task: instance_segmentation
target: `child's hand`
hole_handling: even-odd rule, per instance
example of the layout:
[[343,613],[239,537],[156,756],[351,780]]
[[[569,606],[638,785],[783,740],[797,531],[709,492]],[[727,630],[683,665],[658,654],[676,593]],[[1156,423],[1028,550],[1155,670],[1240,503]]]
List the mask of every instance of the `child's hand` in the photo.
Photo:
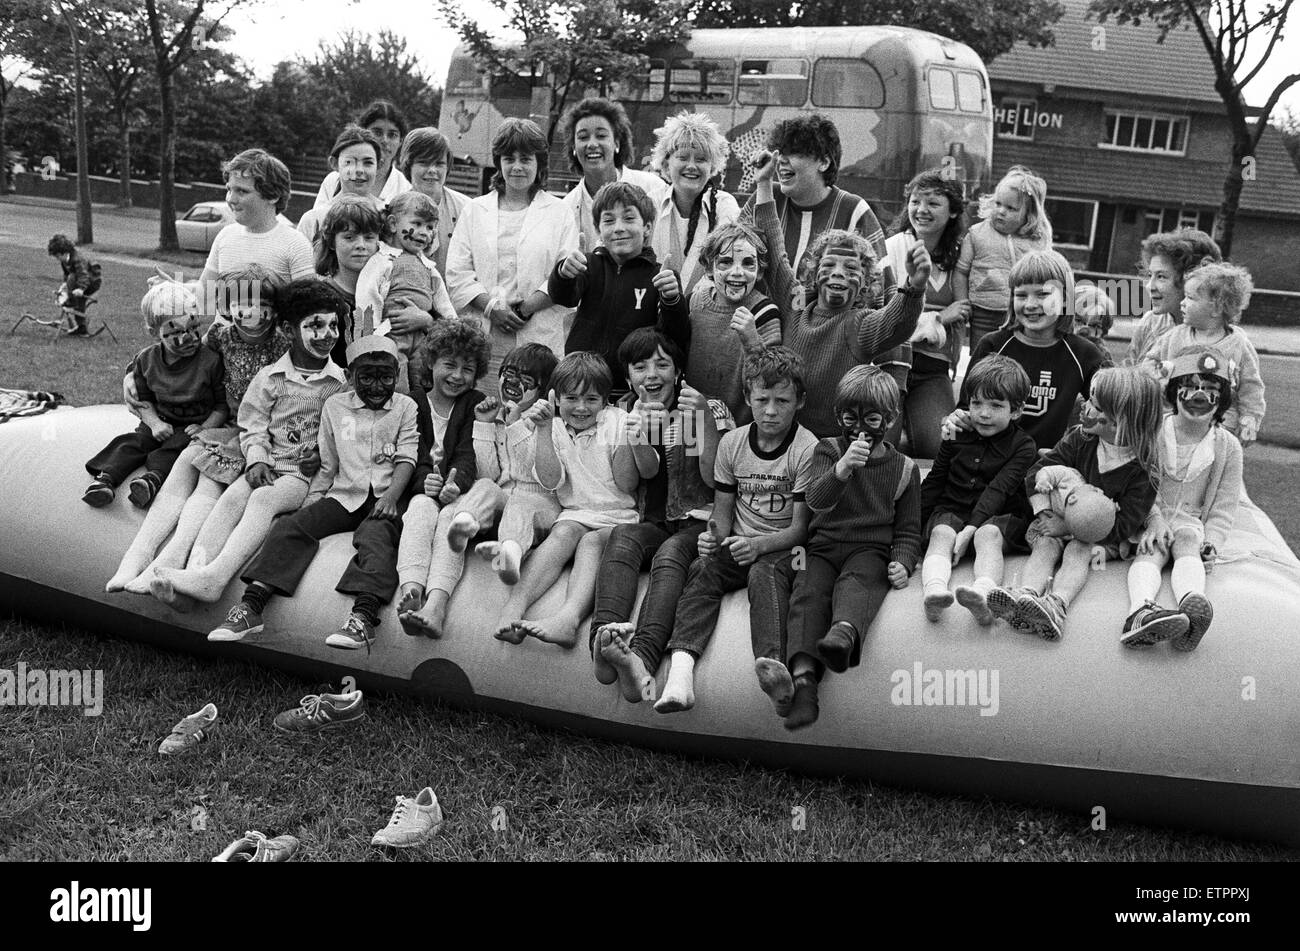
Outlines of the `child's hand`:
[[423,490],[426,496],[437,499],[443,489],[445,481],[443,476],[435,470],[432,474],[427,475],[424,483]]
[[914,289],[921,289],[925,287],[930,275],[931,267],[931,260],[924,244],[920,239],[916,239],[906,258],[905,264],[910,283]]
[[539,430],[548,425],[555,415],[555,408],[556,396],[555,391],[551,389],[548,399],[537,399],[522,418],[530,422],[535,428]]
[[300,473],[309,479],[314,477],[319,471],[321,467],[321,457],[318,449],[314,449],[300,460],[298,468]]
[[717,552],[719,543],[719,535],[716,522],[710,518],[707,524],[708,528],[697,537],[697,549],[700,558],[708,558]]
[[1137,548],[1138,553],[1150,555],[1157,554],[1164,554],[1173,540],[1173,533],[1161,519],[1155,524],[1149,525],[1143,532],[1139,540]]
[[974,427],[970,420],[970,415],[968,411],[963,409],[955,409],[952,413],[945,417],[941,425],[941,440],[948,441],[955,439],[960,431],[971,431]]
[[368,518],[395,521],[399,520],[399,515],[396,500],[391,498],[386,491],[377,500]]
[[587,272],[587,255],[581,250],[571,252],[561,260],[558,271],[561,277],[572,280]]
[[887,577],[892,587],[896,589],[906,588],[909,583],[910,577],[906,569],[898,562],[891,561],[887,567]]
[[955,538],[951,564],[954,566],[960,562],[972,542],[976,532],[976,526],[965,525]]
[[683,383],[680,388],[677,399],[677,408],[682,416],[691,416],[703,410],[711,413],[706,396],[687,384]]
[[668,303],[674,303],[681,297],[681,288],[676,274],[665,266],[653,277],[652,282],[662,300]]
[[1255,442],[1258,436],[1258,431],[1259,421],[1253,417],[1248,416],[1244,416],[1240,418],[1238,437],[1243,449]]
[[80,297],[84,296],[84,289],[76,288],[70,292],[71,296]]
[[960,300],[952,303],[938,313],[938,319],[945,327],[959,323],[968,322],[970,318],[971,308],[969,300]]
[[[276,481],[275,473],[268,464],[258,462],[248,468],[245,474],[246,481],[254,489],[271,485]],[[317,468],[319,468],[319,458],[317,458]]]
[[1070,532],[1063,517],[1048,509],[1041,512],[1030,526],[1030,530],[1035,530],[1039,536],[1060,538],[1068,536]]
[[757,329],[754,315],[748,308],[741,306],[736,308],[729,325],[730,329],[739,336],[744,347],[748,350],[757,349],[763,345]]
[[496,397],[487,396],[475,406],[474,413],[476,421],[485,422],[492,422],[496,420],[500,402]]
[[1213,544],[1208,542],[1203,544],[1199,552],[1206,574],[1211,573],[1217,561],[1217,549]]
[[745,536],[731,536],[723,541],[728,548],[734,561],[741,566],[751,565],[759,555],[752,538]]
[[503,422],[508,426],[518,421],[522,415],[520,404],[513,401],[506,401],[504,404]]
[[434,317],[432,313],[421,309],[403,300],[403,306],[385,315],[389,325],[390,334],[403,335],[426,330],[434,323]]
[[755,183],[773,180],[780,152],[775,151],[761,150],[751,158],[750,163],[754,171]]
[[847,481],[852,473],[864,467],[869,458],[872,448],[872,441],[864,432],[851,442],[848,448],[836,465],[836,474],[843,481]]
[[452,467],[448,472],[440,491],[437,496],[437,499],[441,505],[448,505],[456,501],[461,496],[461,490],[455,481],[457,473],[456,467]]
[[160,441],[165,441],[173,436],[174,432],[173,426],[163,421],[161,421],[155,425],[150,427],[151,433],[156,440]]
[[204,427],[199,424],[190,424],[185,427],[184,431],[186,435],[193,437],[202,432]]

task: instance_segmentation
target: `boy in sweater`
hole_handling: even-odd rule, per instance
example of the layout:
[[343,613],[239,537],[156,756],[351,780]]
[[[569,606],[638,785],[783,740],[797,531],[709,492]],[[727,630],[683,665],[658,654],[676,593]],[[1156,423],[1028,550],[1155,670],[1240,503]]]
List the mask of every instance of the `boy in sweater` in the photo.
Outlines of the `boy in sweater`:
[[841,427],[841,436],[821,439],[816,448],[807,498],[812,517],[806,567],[797,577],[791,599],[789,618],[788,668],[772,657],[760,657],[755,661],[758,680],[791,731],[812,724],[818,717],[818,683],[825,667],[839,674],[859,663],[862,640],[890,588],[905,588],[919,556],[921,531],[920,483],[916,464],[882,439],[901,409],[897,385],[884,369],[867,365],[853,368],[840,380],[833,406]]
[[676,274],[658,263],[650,243],[654,225],[654,203],[639,186],[619,181],[602,186],[593,200],[593,216],[603,244],[592,252],[574,251],[558,262],[548,281],[548,293],[555,304],[577,308],[565,345],[565,354],[591,350],[605,357],[612,375],[611,399],[619,399],[628,393],[626,371],[617,358],[618,347],[631,331],[646,326],[658,326],[684,352],[689,352],[690,334],[688,306]]

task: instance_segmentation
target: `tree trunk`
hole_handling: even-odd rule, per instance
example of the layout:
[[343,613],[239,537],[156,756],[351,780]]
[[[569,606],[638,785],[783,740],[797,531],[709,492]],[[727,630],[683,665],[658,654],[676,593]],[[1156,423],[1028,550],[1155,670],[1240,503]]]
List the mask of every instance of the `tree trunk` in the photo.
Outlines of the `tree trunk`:
[[72,36],[74,59],[76,143],[77,157],[77,244],[93,244],[93,229],[89,177],[89,167],[87,133],[85,121],[84,80],[81,49],[75,26],[69,15],[68,22]]
[[175,222],[174,176],[176,143],[173,73],[160,71],[158,76],[160,91],[161,123],[161,146],[159,187],[160,193],[160,212],[159,251],[179,251],[179,245]]
[[1249,132],[1244,137],[1239,133],[1234,135],[1231,165],[1223,185],[1223,193],[1215,229],[1215,238],[1225,259],[1230,257],[1235,227],[1235,221],[1244,184],[1244,175],[1250,176],[1253,182],[1255,173],[1255,160],[1251,153],[1251,144]]
[[120,168],[118,208],[130,208],[133,204],[131,188],[131,136],[128,112],[124,101],[119,101],[116,108],[119,131],[119,155],[118,159]]
[[5,136],[5,106],[6,90],[0,90],[0,194],[8,193],[12,186],[11,181]]

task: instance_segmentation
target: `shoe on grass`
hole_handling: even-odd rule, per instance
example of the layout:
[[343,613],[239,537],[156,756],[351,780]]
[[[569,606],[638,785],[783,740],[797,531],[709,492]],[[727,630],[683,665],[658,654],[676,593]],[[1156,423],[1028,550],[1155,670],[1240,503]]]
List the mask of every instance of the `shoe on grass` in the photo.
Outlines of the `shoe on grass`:
[[277,730],[287,733],[309,733],[337,728],[365,717],[366,711],[364,696],[359,689],[347,693],[310,695],[302,698],[299,707],[277,714],[272,724]]
[[371,842],[372,846],[406,848],[418,845],[433,835],[443,823],[443,816],[435,794],[430,787],[426,787],[415,797],[395,796],[397,804],[387,826],[375,833]]
[[112,502],[115,496],[115,486],[111,479],[101,472],[85,490],[82,498],[84,503],[97,508],[104,507]]
[[210,632],[207,636],[207,640],[213,642],[228,642],[241,640],[248,636],[262,632],[264,628],[262,615],[254,610],[245,602],[241,601],[231,608],[223,624]]
[[208,703],[199,711],[184,718],[174,726],[169,736],[162,741],[158,749],[159,754],[174,755],[186,753],[207,738],[207,732],[214,725],[218,718],[218,711],[214,704]]
[[1045,640],[1056,641],[1062,637],[1065,618],[1067,612],[1064,604],[1060,597],[1053,594],[1039,595],[1028,593],[1017,599],[1017,617],[1024,621],[1026,632],[1034,634]]
[[1153,602],[1148,601],[1127,617],[1121,639],[1121,645],[1132,648],[1147,647],[1186,634],[1189,626],[1189,618],[1181,612],[1161,608]]
[[221,853],[210,861],[215,862],[282,862],[290,860],[299,846],[299,840],[291,835],[281,835],[270,839],[259,831],[249,831],[242,837],[234,841]]
[[1212,622],[1214,614],[1213,606],[1203,594],[1192,592],[1184,596],[1179,605],[1180,612],[1187,617],[1189,624],[1185,633],[1174,638],[1171,646],[1177,650],[1187,652],[1196,648]]
[[364,647],[368,649],[376,638],[374,626],[369,620],[360,614],[351,612],[341,628],[327,637],[325,642],[327,646],[348,650],[356,650]]

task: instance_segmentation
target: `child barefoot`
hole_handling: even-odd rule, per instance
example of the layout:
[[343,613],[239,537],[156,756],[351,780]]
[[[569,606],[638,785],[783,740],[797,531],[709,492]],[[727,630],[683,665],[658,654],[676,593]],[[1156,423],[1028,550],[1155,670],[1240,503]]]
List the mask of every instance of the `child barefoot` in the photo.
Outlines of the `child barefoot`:
[[[901,411],[897,385],[887,372],[876,366],[861,366],[846,373],[837,390],[834,407],[843,429],[839,438],[820,440],[814,456],[807,504],[813,512],[806,569],[798,573],[790,603],[788,672],[778,667],[763,685],[789,730],[804,728],[818,719],[818,683],[826,667],[839,674],[858,664],[863,640],[890,587],[906,588],[920,549],[920,483],[916,464],[882,439]],[[790,688],[794,697],[787,710],[783,701]]]
[[795,421],[805,399],[802,360],[785,346],[758,350],[746,359],[745,380],[754,422],[724,435],[718,448],[714,474],[715,486],[713,516],[708,529],[698,536],[698,557],[690,567],[667,648],[671,653],[667,682],[654,710],[666,714],[694,707],[694,667],[713,635],[724,594],[748,587],[751,637],[761,684],[768,661],[779,666],[793,571],[791,549],[806,539],[809,509],[803,497],[810,484],[815,437]]
[[[1107,558],[1119,558],[1121,542],[1134,536],[1141,527],[1156,496],[1155,481],[1158,477],[1157,445],[1163,413],[1160,385],[1139,368],[1107,368],[1097,372],[1080,426],[1071,429],[1050,452],[1040,457],[1028,473],[1025,483],[1036,518],[1025,535],[1032,552],[1022,571],[1022,587],[1013,591],[998,586],[989,593],[988,604],[993,613],[1021,629],[1050,641],[1061,638],[1068,607],[1085,586],[1091,569],[1094,546],[1069,536],[1061,518],[1052,512],[1047,492],[1054,483],[1053,474],[1045,468],[1065,466],[1077,470],[1088,483],[1101,488],[1118,507],[1112,532],[1099,543]],[[1050,579],[1051,594],[1044,593]]]
[[1145,287],[1150,301],[1150,307],[1135,327],[1123,366],[1139,365],[1156,340],[1165,332],[1181,322],[1185,275],[1203,263],[1222,262],[1222,256],[1217,243],[1206,233],[1197,229],[1181,228],[1174,231],[1152,234],[1142,242],[1141,261],[1148,275]]
[[[1144,647],[1170,638],[1175,650],[1194,651],[1213,620],[1213,607],[1205,595],[1206,575],[1235,518],[1242,487],[1242,451],[1235,437],[1219,424],[1231,407],[1232,391],[1224,357],[1211,349],[1193,348],[1177,354],[1165,392],[1166,400],[1175,406],[1175,414],[1165,417],[1161,433],[1159,494],[1128,575],[1131,611],[1120,642],[1129,647]],[[1177,611],[1162,609],[1156,604],[1163,566],[1173,560],[1171,583]]]
[[[503,608],[495,637],[518,645],[527,635],[568,648],[576,644],[578,624],[591,608],[600,558],[613,526],[638,521],[633,494],[641,479],[653,477],[658,470],[658,457],[640,434],[640,418],[605,404],[613,381],[605,357],[595,352],[570,353],[555,367],[549,400],[535,402],[525,417],[534,425],[534,471],[541,486],[554,490],[563,509]],[[567,561],[576,554],[564,604],[559,614],[541,620],[525,620],[526,612],[558,579]]]
[[421,442],[418,465],[411,484],[414,491],[404,516],[397,566],[400,588],[398,615],[407,634],[424,634],[424,630],[402,619],[418,611],[423,603],[441,510],[457,501],[473,485],[477,477],[473,434],[476,408],[485,398],[475,386],[486,371],[491,357],[490,343],[475,321],[447,320],[438,322],[420,346],[418,364],[425,378],[414,392],[421,419]]
[[[643,415],[643,431],[661,461],[656,475],[641,485],[641,522],[614,526],[597,577],[595,608],[591,621],[593,658],[597,680],[609,684],[617,678],[623,697],[631,703],[653,698],[653,678],[672,628],[673,614],[685,584],[687,570],[697,554],[697,537],[704,530],[712,509],[715,460],[721,434],[734,427],[726,406],[719,400],[708,400],[690,386],[680,383],[685,356],[664,334],[650,327],[632,332],[619,349],[636,400],[627,399],[631,412]],[[641,570],[650,568],[650,581],[636,625],[630,622]]]
[[141,423],[134,431],[117,437],[85,464],[94,479],[81,498],[89,505],[101,508],[114,500],[116,486],[142,463],[146,470],[129,484],[131,504],[147,509],[178,458],[195,434],[224,422],[227,411],[224,388],[224,370],[220,354],[202,345],[199,323],[199,303],[189,288],[176,282],[162,282],[151,287],[140,304],[147,331],[159,341],[136,355],[130,367],[139,399],[148,404],[141,411]]
[[449,600],[463,574],[465,550],[471,539],[490,530],[498,520],[497,540],[480,542],[475,551],[491,562],[499,578],[509,586],[518,583],[521,560],[551,527],[561,510],[553,492],[542,488],[533,475],[533,426],[521,418],[548,388],[557,360],[553,352],[543,344],[529,343],[509,351],[501,365],[498,384],[503,400],[488,396],[474,407],[473,444],[477,479],[468,492],[440,510],[428,566],[424,606],[399,612],[399,620],[408,634],[441,638]]
[[921,487],[921,512],[928,544],[922,565],[925,615],[933,622],[954,602],[948,584],[953,566],[960,561],[973,542],[975,554],[975,577],[971,584],[956,587],[956,599],[985,627],[994,620],[985,600],[992,589],[1003,582],[1003,551],[1023,537],[1029,512],[1022,479],[1036,459],[1036,444],[1016,425],[1031,384],[1023,368],[1010,358],[993,354],[976,365],[967,376],[973,431],[960,433],[956,439],[943,442],[936,460]]

